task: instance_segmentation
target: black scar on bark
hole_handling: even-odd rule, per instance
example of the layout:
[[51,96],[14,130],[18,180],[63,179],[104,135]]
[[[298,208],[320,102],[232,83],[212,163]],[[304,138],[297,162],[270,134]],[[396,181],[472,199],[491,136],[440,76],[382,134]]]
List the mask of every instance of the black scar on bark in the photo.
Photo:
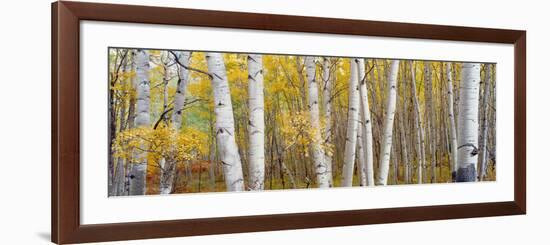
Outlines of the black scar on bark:
[[457,171],[456,178],[456,182],[475,182],[476,180],[476,174],[475,165],[473,164],[469,164],[468,166],[463,168],[459,168]]

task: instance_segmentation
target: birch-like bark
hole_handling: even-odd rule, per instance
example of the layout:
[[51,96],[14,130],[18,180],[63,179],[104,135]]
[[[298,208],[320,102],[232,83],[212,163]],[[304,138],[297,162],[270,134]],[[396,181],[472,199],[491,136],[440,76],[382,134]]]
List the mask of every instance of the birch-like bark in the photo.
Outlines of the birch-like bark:
[[447,85],[447,97],[448,113],[448,117],[450,124],[451,157],[452,175],[452,181],[454,182],[456,178],[457,164],[457,140],[455,120],[454,105],[453,79],[452,67],[452,63],[446,63]]
[[415,127],[416,137],[416,150],[418,158],[417,175],[417,183],[422,185],[423,181],[423,169],[425,165],[425,149],[424,144],[425,146],[424,131],[422,121],[420,113],[420,108],[417,94],[416,83],[416,78],[415,67],[413,61],[410,61],[409,63],[411,71],[411,81],[414,106]]
[[[114,187],[113,191],[110,195],[119,196],[124,195],[124,190],[125,170],[124,165],[125,161],[124,159],[119,157],[117,161],[116,170],[115,168],[114,184],[113,182]],[[124,121],[126,116],[126,107],[125,102],[123,99],[122,102],[121,108],[119,114],[120,125],[119,132],[121,132],[125,130],[126,125]]]
[[[360,186],[367,186],[366,167],[366,162],[364,146],[363,141],[364,134],[363,127],[364,129],[363,123],[360,119],[358,122],[357,135],[357,139],[356,143],[357,147],[356,151],[357,157],[358,167],[357,165],[357,170],[359,177],[359,182]],[[363,117],[361,107],[360,109],[360,113],[359,117],[361,118]]]
[[409,183],[410,175],[410,165],[408,152],[407,141],[404,124],[406,111],[406,100],[404,100],[402,113],[401,114],[399,120],[399,128],[401,143],[400,141],[401,147],[402,157],[404,169],[404,179],[405,183]]
[[435,184],[436,180],[436,170],[435,153],[435,149],[436,139],[434,130],[435,128],[435,122],[433,110],[432,87],[432,75],[431,62],[426,61],[424,64],[424,69],[425,91],[425,102],[426,106],[425,108],[426,126],[426,130],[428,130],[429,136],[429,149],[431,168],[430,175],[431,177],[430,182]]
[[[124,184],[125,186],[125,166],[124,168],[125,159],[119,157],[117,160],[117,164],[115,170],[115,174],[113,182],[113,189],[110,195],[119,196],[125,195]],[[119,102],[121,103],[119,114],[119,122],[120,120],[119,133],[125,130],[127,125],[126,120],[126,101],[127,100],[123,99]],[[123,68],[123,73],[129,72],[132,68],[129,60],[129,54],[126,58]],[[133,81],[123,80],[121,81],[125,86],[129,81],[130,83]]]
[[[186,98],[186,91],[188,83],[189,71],[186,67],[188,67],[190,61],[191,53],[186,51],[175,52],[175,59],[179,60],[178,66],[178,81],[176,91],[173,102],[174,106],[171,118],[172,123],[170,124],[175,130],[176,134],[178,134],[181,128],[182,120],[182,114]],[[160,194],[170,194],[174,183],[177,161],[173,158],[163,159],[161,161],[161,171],[159,189]],[[167,69],[165,69],[165,85],[169,76]],[[165,106],[164,110],[167,110],[167,101],[168,97],[165,93]],[[179,63],[183,64],[185,66],[179,65]]]
[[459,182],[476,182],[477,170],[476,172],[478,157],[478,126],[479,94],[480,72],[480,64],[476,63],[463,63],[461,76],[459,104],[458,127],[458,152],[457,161],[458,165],[456,181]]
[[249,137],[249,182],[248,186],[250,190],[263,190],[265,174],[264,135],[265,124],[264,119],[264,95],[263,72],[263,68],[262,55],[252,54],[248,54],[248,91],[249,101],[248,99],[249,115],[248,131]]
[[214,97],[216,121],[216,131],[217,145],[219,150],[220,158],[223,168],[227,191],[244,191],[244,184],[241,160],[235,138],[235,129],[232,105],[230,94],[230,90],[223,57],[221,53],[212,53],[206,53],[207,66],[212,80],[212,88],[214,93]]
[[491,88],[491,64],[486,64],[485,69],[484,86],[482,106],[482,115],[481,119],[482,121],[481,136],[481,140],[479,149],[481,150],[480,157],[481,157],[480,162],[478,177],[479,181],[483,181],[487,174],[487,163],[488,153],[487,149],[488,133],[488,119],[489,103],[489,99]]
[[394,117],[396,108],[397,92],[396,88],[397,86],[397,78],[399,67],[399,60],[392,60],[390,66],[388,77],[388,83],[387,92],[388,90],[386,109],[384,125],[383,127],[384,131],[383,142],[380,153],[380,157],[379,172],[377,180],[377,185],[387,185],[387,181],[389,173],[389,169],[390,157],[392,147],[393,127]]
[[330,183],[329,176],[330,178],[329,169],[325,161],[325,156],[324,151],[321,145],[322,139],[320,128],[319,107],[318,83],[316,77],[316,68],[314,58],[309,56],[305,58],[306,74],[308,86],[308,105],[312,130],[313,130],[312,141],[312,147],[314,167],[319,188],[326,188],[330,187]]
[[[149,54],[147,50],[137,50],[136,59],[136,77],[137,87],[136,108],[135,127],[150,127],[150,91],[149,68],[150,68],[149,61]],[[135,158],[140,162],[131,167],[129,195],[145,195],[146,191],[147,160],[147,152],[139,152]]]
[[[324,110],[325,123],[324,134],[324,143],[330,145],[332,144],[332,102],[331,100],[332,94],[333,78],[331,77],[330,66],[330,60],[327,58],[323,58],[323,85],[322,83]],[[325,151],[325,163],[329,177],[329,185],[333,187],[332,166],[332,157],[329,152]]]
[[[160,165],[159,188],[159,193],[162,195],[170,194],[172,185],[173,175],[173,171],[172,167],[175,163],[171,159],[175,159],[172,157],[162,157],[159,164]],[[168,85],[170,78],[170,73],[169,69],[168,62],[164,62],[163,65],[163,112],[165,112],[168,108]],[[168,123],[168,115],[165,113],[163,113],[163,117],[162,120],[166,123]]]
[[[130,159],[128,159],[124,170],[124,178],[123,191],[117,195],[122,196],[129,196],[130,186],[130,180],[131,180],[130,176],[133,165],[131,163],[133,160],[134,154],[129,154],[133,157]],[[136,104],[136,96],[135,92],[130,94],[128,109],[128,115],[126,121],[127,125],[125,126],[128,128],[135,128],[135,122],[136,114],[135,110]],[[132,73],[136,74],[137,67],[136,60],[137,54],[137,50],[133,49],[130,52],[131,57],[130,62],[130,68]],[[136,90],[138,85],[137,82],[137,75],[132,76],[130,81],[132,90]]]
[[358,65],[355,59],[350,59],[350,77],[348,93],[348,112],[346,132],[346,138],[344,156],[344,160],[342,180],[342,187],[348,187],[352,186],[356,154],[357,132],[359,116],[359,96]]
[[362,59],[357,59],[355,60],[358,65],[359,91],[360,97],[360,119],[361,133],[363,150],[365,158],[364,169],[365,177],[367,186],[374,186],[375,184],[374,180],[373,153],[373,148],[372,125],[370,107],[368,99],[367,82],[365,71],[365,61]]
[[[182,114],[186,98],[186,90],[189,83],[189,70],[184,67],[180,65],[178,71],[179,78],[176,93],[174,99],[174,107],[173,111],[172,116],[173,127],[177,130],[181,129],[182,119]],[[179,62],[184,65],[188,67],[190,62],[191,53],[186,51],[182,51],[175,53]]]
[[176,169],[176,163],[175,159],[171,158],[162,158],[160,163],[161,169],[160,181],[159,186],[159,192],[162,196],[163,195],[171,194],[173,185],[174,177]]

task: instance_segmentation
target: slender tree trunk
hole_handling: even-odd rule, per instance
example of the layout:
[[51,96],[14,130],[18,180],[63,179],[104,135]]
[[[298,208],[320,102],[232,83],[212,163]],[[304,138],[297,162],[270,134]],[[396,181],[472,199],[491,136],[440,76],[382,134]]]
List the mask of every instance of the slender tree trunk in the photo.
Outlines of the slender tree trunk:
[[431,62],[426,61],[424,64],[424,70],[425,92],[425,102],[426,106],[425,109],[426,125],[426,129],[429,134],[429,148],[431,168],[430,175],[431,175],[430,182],[435,184],[436,180],[436,172],[435,149],[435,144],[436,144],[434,131],[435,125],[435,121],[433,115],[433,101],[432,96],[433,98],[432,92],[433,88],[432,87],[432,75]]
[[313,57],[305,57],[306,72],[308,87],[308,106],[310,114],[311,126],[313,130],[312,147],[314,167],[318,186],[321,188],[326,188],[330,187],[330,179],[329,169],[325,161],[325,156],[324,151],[321,145],[322,139],[320,128],[319,109],[318,83],[316,77],[316,69],[315,62]]
[[[364,134],[363,127],[364,129],[363,123],[362,121],[358,121],[357,135],[357,139],[356,143],[357,147],[356,151],[357,153],[357,161],[358,163],[357,170],[359,177],[359,182],[360,186],[367,186],[366,166],[366,162],[364,146],[363,141]],[[362,110],[360,110],[360,118],[364,117],[362,116]]]
[[[173,171],[175,170],[173,167],[174,161],[170,159],[174,159],[174,157],[168,157],[168,161],[166,157],[162,157],[160,160],[160,167],[159,188],[159,192],[161,195],[170,194],[173,182]],[[163,113],[163,119],[164,123],[168,123],[168,114],[164,113],[168,108],[168,85],[170,78],[169,70],[168,66],[168,62],[164,62],[163,65]]]
[[250,54],[248,57],[248,89],[249,101],[248,105],[249,109],[249,121],[248,125],[249,143],[249,186],[250,190],[264,190],[264,171],[265,167],[264,144],[264,131],[265,127],[264,118],[264,99],[263,68],[262,55]]
[[[129,98],[128,111],[128,115],[126,121],[126,128],[135,128],[135,121],[136,115],[135,111],[136,103],[136,94],[131,92]],[[117,195],[121,196],[129,196],[130,182],[131,178],[130,177],[133,164],[132,163],[134,154],[129,154],[133,157],[127,160],[124,173],[124,178],[123,191]],[[136,62],[137,50],[132,49],[130,52],[131,57],[130,64],[130,68],[133,73],[136,74],[137,66]],[[131,90],[133,91],[137,89],[137,75],[132,76],[130,81],[131,83]]]
[[160,194],[163,195],[171,194],[172,193],[172,189],[174,185],[174,182],[176,170],[176,160],[172,158],[162,158],[160,163],[161,167],[161,171],[159,189]]
[[377,184],[380,185],[387,185],[387,181],[389,173],[390,154],[392,149],[393,125],[396,106],[397,95],[396,91],[397,81],[397,76],[399,68],[399,60],[393,60],[392,59],[388,76],[388,92],[384,125],[383,127],[384,131],[383,143],[381,149],[380,154],[379,175],[378,173]]
[[447,97],[448,113],[448,117],[450,124],[450,129],[451,151],[452,181],[454,182],[456,178],[457,164],[457,139],[455,122],[454,103],[453,81],[452,66],[450,63],[446,63],[447,83]]
[[393,166],[394,173],[393,178],[393,183],[396,185],[400,184],[399,183],[399,166],[398,162],[397,151],[396,152],[397,146],[396,141],[392,141],[393,147],[392,145],[391,154],[391,158],[390,156]]
[[212,80],[212,88],[214,93],[214,97],[216,121],[216,128],[217,142],[224,173],[227,191],[244,191],[244,186],[243,175],[240,154],[239,156],[238,147],[235,140],[235,129],[232,105],[230,94],[230,90],[223,58],[221,53],[206,53],[207,64]]
[[478,180],[483,181],[487,174],[487,157],[488,153],[487,149],[488,137],[488,119],[489,103],[489,99],[491,88],[491,64],[485,64],[485,72],[483,97],[482,106],[482,115],[481,119],[482,121],[481,138],[480,147],[481,153],[480,157],[481,157],[479,169]]
[[[330,60],[327,58],[323,58],[323,93],[324,113],[325,119],[324,142],[325,144],[330,145],[332,144],[332,103],[331,99],[332,93],[333,79],[331,75],[330,66]],[[329,177],[329,185],[333,187],[332,162],[332,156],[329,152],[325,151],[325,163]]]
[[425,165],[425,147],[424,131],[420,113],[420,108],[417,93],[416,84],[416,80],[415,67],[413,61],[410,61],[411,77],[412,92],[413,96],[414,108],[415,128],[416,136],[416,149],[418,158],[417,175],[418,175],[417,180],[418,184],[423,184],[423,169]]
[[[189,83],[189,70],[182,66],[179,66],[178,75],[179,78],[178,81],[176,93],[174,99],[174,109],[172,114],[172,118],[173,126],[176,130],[180,130],[182,123],[182,114],[186,98],[186,90]],[[190,52],[181,51],[176,53],[178,61],[182,64],[188,67],[190,62],[191,54]]]
[[[125,181],[125,169],[124,165],[125,161],[124,159],[119,157],[117,160],[117,164],[115,169],[115,173],[113,183],[113,189],[109,195],[120,196],[125,195],[125,187],[124,189]],[[127,100],[123,99],[119,102],[120,104],[119,117],[120,124],[118,132],[123,132],[126,128],[126,101]],[[124,63],[123,72],[125,73],[132,69],[127,55]],[[129,80],[122,80],[123,85],[124,87]]]
[[364,170],[366,181],[366,186],[374,186],[375,184],[374,180],[373,153],[373,147],[372,126],[371,113],[368,99],[367,82],[367,78],[365,72],[365,61],[362,59],[356,59],[356,63],[358,64],[359,84],[361,116],[359,120],[362,122],[358,125],[362,126],[361,133],[362,131],[362,143],[365,159]]
[[352,186],[354,171],[357,137],[358,132],[357,132],[359,116],[359,108],[358,65],[355,59],[350,59],[350,71],[349,92],[348,112],[346,134],[346,141],[345,146],[344,161],[342,181],[342,186],[347,187]]
[[[181,128],[182,122],[182,112],[184,108],[186,92],[188,81],[189,72],[187,68],[189,64],[191,52],[176,52],[174,59],[176,59],[185,66],[178,65],[178,81],[176,91],[173,102],[174,106],[171,118],[171,125],[175,130],[176,134],[178,134]],[[177,161],[174,156],[167,159],[161,159],[161,169],[159,189],[160,194],[170,194],[174,185]],[[167,87],[169,76],[169,70],[165,65],[164,83]],[[164,111],[168,110],[168,96],[167,91],[165,88],[164,103]],[[164,119],[168,121],[168,118]]]
[[[150,68],[149,61],[149,54],[147,50],[137,50],[136,59],[137,98],[136,101],[137,102],[136,109],[137,112],[135,122],[136,127],[150,127],[150,91],[149,68]],[[131,167],[132,171],[130,174],[130,195],[146,195],[146,184],[147,166],[148,164],[146,152],[139,152],[135,158],[139,162]]]
[[410,165],[408,152],[407,143],[407,139],[404,125],[406,109],[406,104],[404,101],[402,113],[400,114],[399,121],[399,128],[401,143],[400,141],[401,146],[402,156],[404,171],[404,179],[405,183],[409,183],[410,173]]
[[[113,190],[111,194],[111,195],[118,196],[124,195],[124,190],[125,170],[124,165],[125,159],[118,157],[117,162],[113,184],[114,189]],[[126,115],[126,107],[125,103],[122,103],[119,115],[120,121],[120,127],[119,132],[121,132],[125,130],[126,125],[124,122]]]
[[475,182],[477,173],[476,170],[478,158],[478,124],[480,69],[480,64],[476,63],[463,63],[462,68],[462,77],[460,85],[459,111],[458,120],[458,155],[457,160],[458,166],[456,182]]

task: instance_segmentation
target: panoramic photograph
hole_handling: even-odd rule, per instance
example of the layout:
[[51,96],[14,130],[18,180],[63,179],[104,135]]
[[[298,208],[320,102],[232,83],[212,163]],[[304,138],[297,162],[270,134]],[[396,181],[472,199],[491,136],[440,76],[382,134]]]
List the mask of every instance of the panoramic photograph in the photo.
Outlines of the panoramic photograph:
[[496,64],[467,61],[401,60],[380,58],[288,55],[110,47],[108,51],[108,138],[109,142],[108,177],[108,197],[172,194],[353,187],[364,188],[392,185],[409,185],[496,181]]

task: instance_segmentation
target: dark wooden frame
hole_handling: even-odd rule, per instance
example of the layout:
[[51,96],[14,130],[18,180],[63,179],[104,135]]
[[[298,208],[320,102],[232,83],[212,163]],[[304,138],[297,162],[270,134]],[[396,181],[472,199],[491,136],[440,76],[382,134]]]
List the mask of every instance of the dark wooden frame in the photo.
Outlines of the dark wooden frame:
[[[51,185],[52,196],[51,239],[58,244],[199,235],[295,229],[402,222],[525,214],[526,210],[526,31],[402,23],[279,15],[196,10],[175,8],[68,2],[52,3],[52,98],[52,160]],[[80,174],[80,104],[79,81],[79,24],[81,20],[87,20],[232,28],[373,36],[514,44],[514,78],[515,94],[514,99],[515,127],[514,178],[514,201],[473,204],[466,204],[342,211],[214,218],[88,225],[80,225]]]

